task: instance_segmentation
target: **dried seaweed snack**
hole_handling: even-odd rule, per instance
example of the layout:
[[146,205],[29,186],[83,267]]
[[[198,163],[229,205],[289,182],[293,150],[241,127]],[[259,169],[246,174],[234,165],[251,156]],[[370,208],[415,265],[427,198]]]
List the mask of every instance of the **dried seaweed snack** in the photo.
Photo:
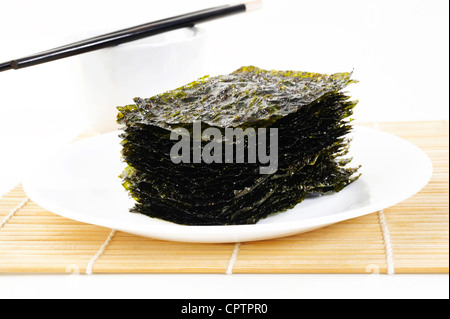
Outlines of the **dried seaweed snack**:
[[[323,194],[339,191],[358,178],[357,168],[348,167],[350,160],[345,158],[350,142],[346,137],[351,129],[350,117],[357,102],[351,100],[342,90],[353,81],[349,72],[330,75],[290,71],[267,71],[252,66],[241,68],[231,74],[213,77],[204,77],[183,87],[149,98],[135,98],[135,104],[119,107],[118,122],[123,125],[122,157],[128,166],[121,175],[124,187],[137,202],[131,211],[181,224],[200,225],[251,224],[271,214],[284,211],[293,207],[312,194]],[[193,123],[202,122],[202,129],[215,128],[222,132],[229,128],[277,129],[277,171],[271,174],[260,174],[261,163],[214,163],[174,163],[170,155],[172,147],[178,142],[170,139],[171,129],[183,127],[193,136]],[[221,150],[225,152],[226,144],[237,144],[234,140],[223,140]],[[250,147],[247,142],[243,147],[247,155]],[[201,140],[202,149],[209,141]]]

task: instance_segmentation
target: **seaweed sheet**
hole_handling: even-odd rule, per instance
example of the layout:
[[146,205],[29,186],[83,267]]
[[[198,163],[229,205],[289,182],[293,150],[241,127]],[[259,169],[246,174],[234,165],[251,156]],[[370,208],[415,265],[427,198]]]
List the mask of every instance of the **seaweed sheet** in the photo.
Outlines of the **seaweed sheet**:
[[[342,90],[353,81],[350,73],[340,73],[331,75],[292,71],[268,71],[250,66],[241,68],[230,74],[212,77],[207,76],[174,90],[148,98],[134,98],[135,104],[119,107],[118,122],[123,124],[122,143],[122,156],[128,166],[121,175],[124,187],[137,202],[131,211],[177,223],[191,225],[253,224],[270,215],[290,209],[312,194],[326,194],[339,191],[358,178],[357,168],[348,167],[351,159],[346,158],[350,141],[345,137],[351,129],[350,117],[357,101],[351,101]],[[226,128],[278,128],[278,165],[275,174],[260,175],[260,163],[173,163],[170,157],[170,151],[176,141],[169,139],[172,128],[183,127],[192,132],[192,123],[201,121],[202,129],[214,127],[222,131]],[[201,141],[202,148],[209,141]],[[235,143],[235,141],[222,141],[222,143]],[[249,151],[247,143],[244,150]]]

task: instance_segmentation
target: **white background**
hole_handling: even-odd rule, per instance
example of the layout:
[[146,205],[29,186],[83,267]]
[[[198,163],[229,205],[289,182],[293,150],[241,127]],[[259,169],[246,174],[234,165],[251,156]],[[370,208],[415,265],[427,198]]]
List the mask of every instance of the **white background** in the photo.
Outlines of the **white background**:
[[[449,118],[449,2],[445,0],[364,0],[321,0],[309,1],[265,0],[263,10],[203,24],[208,33],[208,53],[205,64],[209,74],[229,73],[243,65],[253,65],[268,69],[287,69],[328,73],[354,70],[354,77],[361,82],[349,88],[352,95],[360,101],[354,116],[357,121],[387,121],[440,120]],[[340,276],[236,276],[232,278],[219,276],[159,276],[103,276],[69,279],[58,276],[0,276],[0,297],[24,295],[28,297],[53,296],[54,288],[59,290],[58,296],[80,296],[91,287],[89,297],[109,291],[113,282],[118,296],[125,297],[123,287],[142,292],[142,288],[135,287],[141,282],[162,287],[167,281],[174,290],[179,289],[175,297],[230,297],[235,289],[240,290],[239,297],[270,297],[254,283],[266,279],[274,286],[292,294],[279,297],[308,297],[305,292],[294,287],[306,287],[313,297],[337,297],[354,296],[381,297],[424,296],[426,290],[436,296],[448,296],[448,276],[411,276],[382,277]],[[67,142],[85,128],[79,113],[80,94],[75,59],[67,59],[27,69],[0,73],[0,193],[3,193],[20,180],[25,168],[34,160],[24,154],[45,154],[47,149]],[[67,1],[45,0],[0,0],[0,62],[7,61],[64,44],[65,39],[94,30],[115,30],[186,12],[226,3],[226,1],[206,0],[187,1],[175,0],[156,1],[152,0],[89,0]],[[199,288],[189,290],[194,281],[202,287],[223,283],[225,291],[204,296]],[[110,279],[103,290],[96,285],[106,279]],[[239,288],[244,285],[251,287],[246,295]],[[163,289],[163,297],[170,297],[171,291]],[[144,296],[153,297],[148,291]]]

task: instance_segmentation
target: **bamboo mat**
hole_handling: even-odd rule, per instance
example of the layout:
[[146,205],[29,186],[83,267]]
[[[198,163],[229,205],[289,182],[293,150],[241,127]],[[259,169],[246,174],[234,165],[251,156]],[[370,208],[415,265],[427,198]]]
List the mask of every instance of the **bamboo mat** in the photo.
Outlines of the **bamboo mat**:
[[358,218],[346,221],[311,232],[274,240],[229,244],[197,244],[168,242],[141,237],[67,219],[51,213],[28,200],[20,185],[0,199],[0,273],[210,273],[448,273],[449,259],[449,225],[448,221],[449,195],[449,151],[448,122],[403,122],[374,124],[381,130],[403,137],[421,147],[433,160],[434,174],[428,186],[415,196],[393,207]]

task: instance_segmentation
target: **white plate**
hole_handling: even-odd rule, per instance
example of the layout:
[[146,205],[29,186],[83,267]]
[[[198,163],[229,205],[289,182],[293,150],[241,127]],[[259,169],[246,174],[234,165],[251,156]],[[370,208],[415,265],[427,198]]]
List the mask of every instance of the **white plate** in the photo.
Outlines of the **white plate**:
[[128,212],[133,203],[124,190],[118,177],[124,166],[120,159],[121,146],[117,131],[88,139],[66,146],[35,167],[24,181],[24,188],[29,197],[37,204],[50,211],[68,218],[143,236],[174,241],[211,243],[238,242],[268,239],[290,235],[308,231],[384,209],[403,201],[421,190],[428,182],[432,173],[432,163],[424,152],[409,142],[392,135],[364,127],[354,127],[351,154],[354,158],[353,165],[362,164],[361,171],[362,177],[339,193],[308,199],[290,210],[267,218],[254,225],[212,226],[184,226]]

